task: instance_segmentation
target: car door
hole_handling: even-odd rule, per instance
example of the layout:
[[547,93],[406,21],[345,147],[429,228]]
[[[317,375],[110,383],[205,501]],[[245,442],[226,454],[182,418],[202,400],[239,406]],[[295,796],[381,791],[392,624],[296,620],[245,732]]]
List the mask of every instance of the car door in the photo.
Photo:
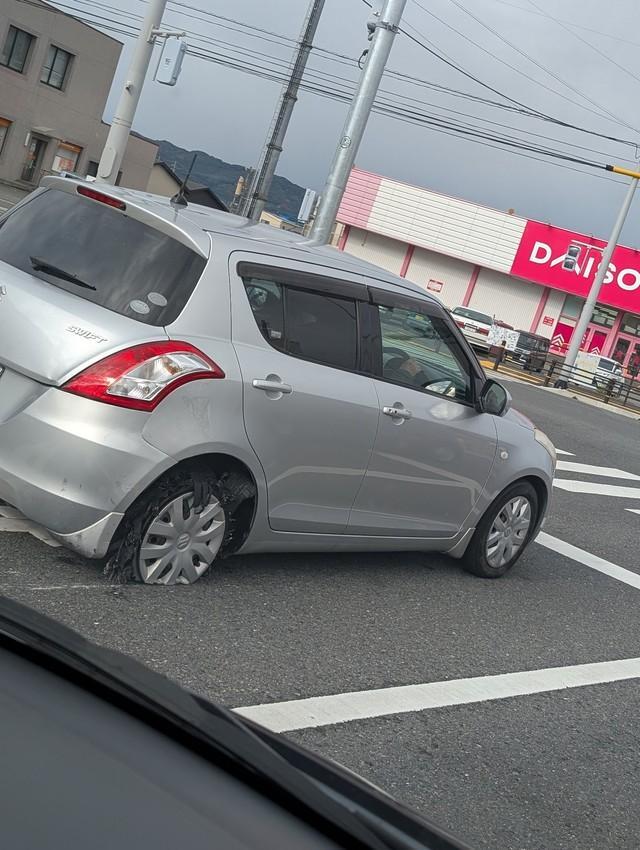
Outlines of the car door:
[[368,298],[367,287],[356,279],[344,279],[311,264],[296,263],[282,267],[274,266],[274,258],[234,254],[231,259],[232,336],[242,375],[244,419],[247,436],[264,470],[267,484],[269,523],[274,530],[295,532],[340,533],[346,529],[350,512],[370,458],[379,418],[378,398],[371,378],[358,372],[361,355],[358,317],[360,306]]
[[382,290],[372,290],[372,324],[380,330],[374,339],[375,385],[382,414],[371,460],[350,516],[349,533],[405,536],[452,537],[459,531],[478,498],[488,478],[497,450],[497,431],[493,416],[477,412],[473,402],[480,371],[468,356],[451,321],[437,304],[396,295]]

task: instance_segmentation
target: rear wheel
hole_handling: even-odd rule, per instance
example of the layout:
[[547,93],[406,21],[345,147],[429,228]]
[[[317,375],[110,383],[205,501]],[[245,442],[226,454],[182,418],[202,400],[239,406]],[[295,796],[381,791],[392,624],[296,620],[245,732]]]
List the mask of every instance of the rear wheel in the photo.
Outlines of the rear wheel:
[[494,502],[480,521],[469,546],[463,558],[463,565],[466,570],[480,577],[491,578],[500,577],[510,570],[526,549],[536,528],[539,508],[537,494],[533,486],[527,481],[521,481],[507,488]]
[[134,504],[125,515],[121,528],[108,557],[104,573],[111,579],[118,582],[131,580],[160,585],[193,584],[207,571],[222,551],[228,550],[232,526],[238,531],[238,523],[232,513],[247,494],[247,482],[242,476],[227,474],[217,475],[192,469],[182,469],[171,472],[151,486]]
[[210,492],[205,503],[196,505],[193,490],[188,490],[170,499],[151,515],[142,531],[142,536],[135,563],[137,577],[146,584],[191,584],[198,580],[209,568],[215,559],[224,539],[226,527],[226,513],[216,492]]

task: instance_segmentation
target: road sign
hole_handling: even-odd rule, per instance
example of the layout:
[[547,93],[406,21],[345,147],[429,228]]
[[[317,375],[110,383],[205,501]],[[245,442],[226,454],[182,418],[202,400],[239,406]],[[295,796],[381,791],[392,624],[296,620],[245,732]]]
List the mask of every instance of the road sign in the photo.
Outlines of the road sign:
[[297,217],[300,222],[306,223],[310,218],[317,195],[315,191],[307,188]]

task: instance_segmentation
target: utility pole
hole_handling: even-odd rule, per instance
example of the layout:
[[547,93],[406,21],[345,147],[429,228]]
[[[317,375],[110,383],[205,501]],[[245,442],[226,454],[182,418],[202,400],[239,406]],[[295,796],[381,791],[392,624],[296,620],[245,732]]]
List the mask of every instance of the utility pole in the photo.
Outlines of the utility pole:
[[312,0],[301,35],[298,51],[288,83],[284,90],[273,122],[271,135],[266,147],[264,156],[246,213],[253,221],[258,221],[265,207],[286,134],[297,98],[299,87],[302,80],[317,28],[326,0]]
[[149,0],[145,17],[140,30],[121,96],[112,122],[98,168],[96,182],[115,184],[124,155],[131,128],[143,85],[148,71],[156,36],[161,35],[160,27],[167,0]]
[[616,166],[606,165],[607,170],[631,177],[631,181],[602,257],[598,270],[573,332],[562,370],[555,386],[565,390],[580,349],[581,344],[590,321],[613,254],[630,208],[640,176],[640,172],[633,171]]
[[311,242],[315,244],[326,244],[330,239],[337,214],[376,96],[395,37],[398,31],[407,0],[386,0],[378,18],[370,24],[373,34],[365,65],[344,126],[339,144],[322,195],[322,199],[310,233]]

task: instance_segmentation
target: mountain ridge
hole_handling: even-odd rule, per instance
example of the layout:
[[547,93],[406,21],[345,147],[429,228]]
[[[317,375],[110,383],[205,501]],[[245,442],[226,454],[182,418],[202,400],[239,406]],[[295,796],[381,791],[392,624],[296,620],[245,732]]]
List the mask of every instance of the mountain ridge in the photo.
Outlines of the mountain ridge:
[[[167,140],[153,140],[158,146],[158,159],[168,165],[180,179],[185,177],[195,152],[197,157],[190,179],[209,187],[228,207],[231,203],[239,177],[245,174],[247,169],[242,165],[229,163],[202,150],[187,150]],[[296,220],[306,189],[277,174],[273,181],[266,209],[283,217]]]

